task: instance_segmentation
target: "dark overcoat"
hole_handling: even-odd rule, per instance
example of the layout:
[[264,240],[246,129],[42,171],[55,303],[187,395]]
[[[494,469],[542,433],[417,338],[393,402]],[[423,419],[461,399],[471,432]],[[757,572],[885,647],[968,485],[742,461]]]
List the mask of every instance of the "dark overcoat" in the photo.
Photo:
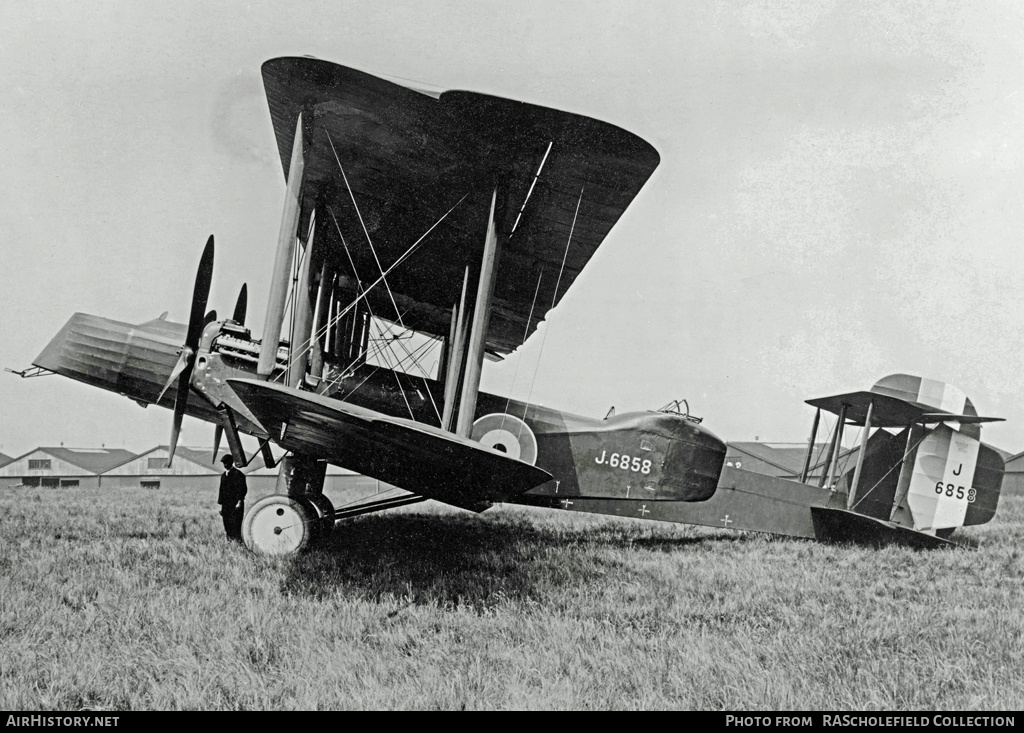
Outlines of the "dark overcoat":
[[246,480],[244,475],[238,468],[233,467],[221,475],[218,499],[218,504],[227,507],[233,507],[239,502],[243,501],[247,492]]

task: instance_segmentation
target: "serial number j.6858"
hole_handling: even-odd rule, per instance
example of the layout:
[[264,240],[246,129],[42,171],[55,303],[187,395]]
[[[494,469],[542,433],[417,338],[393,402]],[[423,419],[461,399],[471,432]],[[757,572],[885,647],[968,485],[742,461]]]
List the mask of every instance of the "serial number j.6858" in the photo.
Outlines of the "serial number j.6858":
[[607,451],[603,450],[601,456],[595,459],[595,462],[600,465],[606,464],[612,468],[618,468],[629,471],[645,474],[650,474],[652,462],[650,459],[642,459],[636,456],[631,457],[626,454],[613,453],[606,460]]

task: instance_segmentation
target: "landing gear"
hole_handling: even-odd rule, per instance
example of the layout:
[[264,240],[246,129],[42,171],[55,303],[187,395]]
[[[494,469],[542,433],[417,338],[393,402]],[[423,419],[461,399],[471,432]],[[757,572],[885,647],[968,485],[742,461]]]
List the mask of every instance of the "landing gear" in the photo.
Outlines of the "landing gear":
[[324,496],[294,498],[281,495],[271,495],[260,500],[248,510],[243,521],[242,533],[245,544],[251,551],[261,554],[280,556],[297,554],[309,548],[312,543],[321,541],[328,537],[334,525],[334,511],[330,501]]
[[298,501],[308,503],[313,513],[313,542],[321,542],[330,537],[335,525],[334,507],[331,501],[323,494],[296,498]]
[[261,554],[281,556],[297,554],[328,538],[334,527],[334,509],[329,499],[323,495],[312,497],[291,497],[280,495],[271,495],[260,500],[248,510],[243,521],[242,533],[245,544],[251,551]]
[[322,492],[325,464],[303,456],[289,456],[283,460],[277,493],[259,500],[247,511],[243,520],[242,533],[246,546],[252,551],[259,554],[282,556],[294,555],[327,538],[333,529],[335,521],[334,506]]
[[283,495],[271,495],[260,500],[247,511],[243,521],[242,533],[245,544],[251,551],[261,554],[281,556],[296,554],[306,549],[317,532],[318,519],[313,508],[309,503]]

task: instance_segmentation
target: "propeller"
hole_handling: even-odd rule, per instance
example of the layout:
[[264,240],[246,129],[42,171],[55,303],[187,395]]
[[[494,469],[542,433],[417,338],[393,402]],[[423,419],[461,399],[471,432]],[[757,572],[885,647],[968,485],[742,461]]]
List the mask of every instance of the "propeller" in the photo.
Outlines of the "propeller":
[[205,313],[212,280],[214,255],[214,238],[212,234],[207,241],[198,268],[194,288],[186,338],[177,361],[166,384],[157,399],[158,403],[172,384],[177,383],[167,467],[170,467],[174,456],[183,418],[186,408],[190,390],[190,383],[195,361],[195,357],[204,327],[216,319],[216,311]]
[[243,283],[238,296],[232,318],[232,320],[241,325],[244,325],[247,307],[247,284]]

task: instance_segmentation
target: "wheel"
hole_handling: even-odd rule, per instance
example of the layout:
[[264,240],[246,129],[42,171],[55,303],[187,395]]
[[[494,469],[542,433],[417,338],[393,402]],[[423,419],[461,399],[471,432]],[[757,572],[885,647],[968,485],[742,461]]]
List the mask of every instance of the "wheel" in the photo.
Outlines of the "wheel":
[[279,556],[296,554],[305,550],[318,532],[321,521],[311,504],[285,495],[272,495],[259,500],[247,511],[243,521],[242,533],[245,544],[251,551],[262,554]]

